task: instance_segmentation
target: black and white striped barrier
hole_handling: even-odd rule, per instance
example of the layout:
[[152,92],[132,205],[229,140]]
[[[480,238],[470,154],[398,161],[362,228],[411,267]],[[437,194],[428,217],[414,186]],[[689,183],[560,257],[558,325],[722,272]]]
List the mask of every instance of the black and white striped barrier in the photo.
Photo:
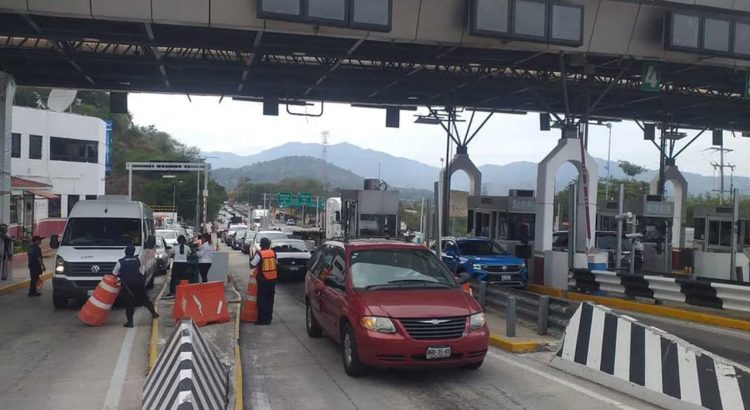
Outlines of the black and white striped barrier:
[[161,410],[166,409],[189,410],[215,410],[226,409],[228,400],[228,375],[211,348],[202,337],[199,330],[190,319],[181,321],[157,359],[154,367],[146,380],[143,391],[142,410]]
[[666,408],[681,409],[704,407],[711,409],[750,409],[750,370],[739,365],[703,350],[659,329],[647,326],[627,316],[616,314],[607,308],[587,302],[581,304],[567,326],[562,345],[553,362],[555,366],[583,377]]
[[569,281],[569,289],[576,292],[617,296],[639,297],[653,299],[657,301],[668,301],[685,303],[697,306],[750,312],[750,285],[744,284],[728,283],[724,281],[705,279],[696,280],[677,276],[649,275],[633,275],[604,271],[575,270],[570,272]]

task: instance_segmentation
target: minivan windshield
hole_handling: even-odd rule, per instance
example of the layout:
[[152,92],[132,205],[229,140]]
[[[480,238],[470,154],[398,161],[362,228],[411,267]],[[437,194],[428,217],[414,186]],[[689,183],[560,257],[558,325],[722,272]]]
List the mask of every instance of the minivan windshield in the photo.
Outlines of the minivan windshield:
[[306,244],[302,241],[274,241],[272,244],[272,249],[277,253],[284,253],[297,252],[295,253],[304,252],[308,252]]
[[459,241],[457,243],[462,255],[477,256],[502,255],[506,253],[504,249],[492,241],[488,240],[469,240],[465,241]]
[[63,246],[126,246],[130,244],[137,246],[141,246],[141,220],[132,218],[72,218],[68,220],[61,244]]
[[451,274],[432,252],[425,250],[403,249],[376,249],[351,252],[350,257],[351,265],[350,269],[352,284],[355,289],[362,290],[374,290],[378,288],[425,287],[453,287],[457,286]]
[[285,233],[281,232],[262,232],[258,234],[258,235],[255,239],[255,243],[260,243],[260,239],[267,238],[272,241],[274,240],[287,239],[288,239],[288,237]]

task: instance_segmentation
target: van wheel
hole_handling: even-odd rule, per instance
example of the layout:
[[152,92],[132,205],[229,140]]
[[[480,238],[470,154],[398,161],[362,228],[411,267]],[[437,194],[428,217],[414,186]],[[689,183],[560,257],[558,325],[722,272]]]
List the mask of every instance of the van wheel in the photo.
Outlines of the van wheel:
[[306,303],[306,327],[308,336],[312,338],[318,338],[322,336],[322,330],[317,321],[313,315],[312,308],[309,303]]
[[344,323],[342,331],[342,356],[344,368],[347,374],[351,377],[359,377],[365,374],[366,370],[366,366],[360,362],[358,355],[354,333],[351,327],[348,323]]
[[52,298],[54,307],[57,309],[63,309],[67,308],[68,304],[68,298],[64,297],[58,295],[53,292]]

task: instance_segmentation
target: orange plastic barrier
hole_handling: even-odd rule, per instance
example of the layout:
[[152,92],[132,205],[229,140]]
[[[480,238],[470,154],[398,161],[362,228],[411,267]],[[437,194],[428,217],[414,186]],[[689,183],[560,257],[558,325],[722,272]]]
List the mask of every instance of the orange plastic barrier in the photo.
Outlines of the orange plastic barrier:
[[173,318],[177,320],[185,318],[190,318],[195,322],[197,326],[204,326],[210,323],[223,323],[231,320],[224,294],[224,283],[216,281],[199,284],[181,284],[177,286],[173,311]]
[[106,320],[113,304],[118,296],[121,286],[117,279],[114,275],[104,275],[102,280],[79,312],[78,315],[79,319],[90,326],[101,326]]
[[247,290],[247,295],[246,299],[243,303],[241,313],[241,320],[244,322],[257,322],[258,318],[257,301],[257,282],[255,277],[251,276],[249,282]]

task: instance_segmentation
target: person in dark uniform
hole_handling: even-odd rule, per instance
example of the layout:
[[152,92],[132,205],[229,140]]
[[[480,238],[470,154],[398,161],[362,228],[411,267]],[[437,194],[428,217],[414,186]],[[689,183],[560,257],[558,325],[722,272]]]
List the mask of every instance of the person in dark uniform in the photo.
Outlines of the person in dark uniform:
[[133,317],[136,304],[141,304],[147,308],[154,318],[160,317],[155,310],[153,304],[146,293],[145,282],[145,277],[143,273],[143,268],[138,257],[134,256],[136,248],[132,245],[128,245],[125,249],[125,257],[119,260],[116,264],[112,272],[120,279],[122,286],[119,296],[125,306],[125,310],[127,321],[123,327],[133,328]]
[[257,325],[269,325],[272,321],[275,292],[275,286],[277,279],[277,261],[275,252],[270,249],[271,241],[267,238],[261,238],[260,245],[261,250],[254,255],[250,262],[253,276],[256,277],[258,289],[257,299],[258,317]]
[[42,252],[40,247],[41,241],[41,237],[37,236],[33,236],[32,241],[27,253],[28,257],[28,265],[30,273],[30,282],[28,296],[33,297],[41,296],[41,293],[37,291],[36,285],[40,276],[46,268],[44,264]]

